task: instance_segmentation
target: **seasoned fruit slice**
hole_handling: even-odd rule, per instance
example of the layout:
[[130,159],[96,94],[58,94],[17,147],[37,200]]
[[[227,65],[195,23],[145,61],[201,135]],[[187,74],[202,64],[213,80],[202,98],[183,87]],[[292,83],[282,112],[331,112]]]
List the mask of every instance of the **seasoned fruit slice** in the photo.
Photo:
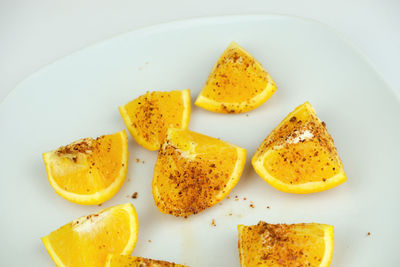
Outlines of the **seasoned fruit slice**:
[[93,205],[102,203],[114,196],[125,181],[128,164],[128,142],[125,130],[117,133],[109,135],[104,135],[96,139],[88,138],[82,139],[57,149],[43,154],[43,159],[45,164],[49,182],[56,192],[58,194],[69,201],[80,204]]
[[177,216],[186,216],[197,213],[205,209],[214,205],[223,199],[229,193],[239,180],[245,164],[246,158],[246,150],[223,141],[187,130],[171,129],[168,132],[167,137],[159,152],[157,161],[155,167],[153,179],[153,196],[156,204],[159,210],[164,213],[168,213]]
[[150,150],[158,150],[163,142],[165,138],[168,128],[172,127],[182,129],[187,129],[189,123],[191,106],[190,99],[190,90],[184,90],[180,91],[160,92],[148,92],[125,105],[119,107],[119,110],[126,126],[137,143]]
[[121,255],[109,254],[107,258],[106,264],[105,267],[186,267],[183,265],[177,264],[170,262],[158,260],[149,259],[140,257],[133,256]]
[[299,194],[317,192],[329,189],[342,183],[347,179],[341,162],[331,137],[327,131],[324,123],[317,117],[314,108],[307,102],[298,107],[285,118],[271,133],[262,143],[252,158],[252,164],[257,173],[267,182],[277,189],[286,192]]
[[98,213],[79,218],[63,226],[57,230],[42,238],[43,243],[54,262],[60,267],[68,266],[97,267],[104,267],[107,255],[112,253],[127,255],[131,254],[136,244],[138,233],[138,221],[136,211],[132,204],[128,203],[108,208],[103,210]]
[[333,226],[322,224],[313,223],[305,224],[294,224],[290,225],[284,224],[269,224],[264,222],[260,222],[256,225],[250,226],[238,225],[239,239],[238,244],[239,248],[240,262],[242,267],[248,267],[263,266],[267,267],[290,266],[302,266],[325,267],[329,266],[332,258],[334,246],[334,235]]
[[210,111],[222,113],[242,113],[256,108],[269,99],[276,90],[276,86],[272,78],[259,62],[252,57],[249,53],[233,41],[223,53],[213,68],[205,85],[196,100],[195,105]]

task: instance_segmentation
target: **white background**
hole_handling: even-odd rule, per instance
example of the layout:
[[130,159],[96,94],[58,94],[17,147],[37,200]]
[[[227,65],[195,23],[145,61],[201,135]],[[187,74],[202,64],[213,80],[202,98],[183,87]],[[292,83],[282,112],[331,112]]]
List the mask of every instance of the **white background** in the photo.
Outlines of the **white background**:
[[66,1],[54,0],[0,0],[0,101],[23,79],[43,66],[84,47],[115,35],[150,25],[187,18],[234,14],[263,14],[274,13],[294,15],[314,19],[329,25],[339,31],[366,55],[392,88],[400,94],[400,81],[398,73],[400,58],[400,0],[336,0],[332,1],[316,0],[218,0],[203,0],[199,1],[179,0],[140,1],[136,0],[70,0]]

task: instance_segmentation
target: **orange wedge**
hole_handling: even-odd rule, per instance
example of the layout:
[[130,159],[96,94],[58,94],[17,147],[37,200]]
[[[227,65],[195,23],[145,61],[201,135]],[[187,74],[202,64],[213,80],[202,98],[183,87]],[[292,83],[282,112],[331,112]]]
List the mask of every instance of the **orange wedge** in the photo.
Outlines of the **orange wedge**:
[[130,255],[135,247],[138,235],[138,221],[136,211],[132,204],[128,203],[105,209],[95,214],[79,218],[63,226],[57,230],[42,238],[43,243],[51,257],[57,266],[62,267],[66,266],[85,267],[104,267],[107,255],[112,253],[117,254]]
[[346,178],[342,163],[339,157],[333,141],[326,128],[324,123],[317,117],[314,108],[307,102],[298,107],[285,118],[270,134],[259,147],[252,159],[253,166],[257,173],[267,182],[277,189],[286,192],[303,194],[324,191],[345,182]]
[[104,135],[96,139],[88,138],[82,139],[52,151],[43,154],[43,159],[45,164],[49,182],[56,192],[58,194],[69,201],[80,204],[93,205],[102,203],[114,196],[125,181],[128,164],[128,142],[125,130],[111,135]]
[[259,62],[250,55],[247,51],[233,41],[223,53],[213,68],[206,83],[195,102],[196,105],[210,111],[222,113],[242,113],[256,108],[269,99],[276,90],[276,86],[272,78]]
[[190,99],[190,90],[181,90],[183,91],[155,92],[147,93],[124,105],[118,108],[126,126],[137,143],[150,150],[158,150],[163,142],[165,138],[168,128],[172,127],[182,129],[187,129],[189,123],[191,106]]
[[153,180],[153,197],[158,208],[161,212],[171,214],[177,216],[186,216],[200,212],[209,207],[213,206],[227,196],[240,179],[246,160],[246,150],[236,146],[220,140],[187,130],[174,129],[172,128],[168,131],[166,139],[159,152],[157,161],[155,166]]
[[239,239],[238,244],[239,248],[240,262],[242,267],[248,267],[265,266],[263,267],[303,266],[328,267],[332,259],[334,246],[334,233],[333,226],[322,224],[313,223],[305,224],[294,224],[290,225],[284,224],[269,224],[264,222],[260,222],[256,225],[250,226],[238,225]]
[[119,255],[109,254],[107,258],[106,264],[105,267],[186,267],[183,265],[177,264],[170,262],[158,260],[149,259],[140,257],[133,256]]

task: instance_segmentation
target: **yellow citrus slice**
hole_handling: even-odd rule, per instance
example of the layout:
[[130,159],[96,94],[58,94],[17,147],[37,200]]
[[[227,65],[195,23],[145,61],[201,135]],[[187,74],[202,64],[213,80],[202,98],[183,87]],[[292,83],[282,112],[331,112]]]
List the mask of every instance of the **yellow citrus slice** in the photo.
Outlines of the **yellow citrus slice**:
[[324,123],[317,116],[312,106],[307,102],[298,107],[285,118],[270,134],[262,143],[252,158],[252,164],[257,173],[267,182],[277,189],[285,192],[303,194],[324,191],[345,182],[346,178],[342,163],[339,157],[332,138],[329,134]]
[[242,113],[256,108],[269,99],[276,90],[276,86],[272,78],[259,62],[244,49],[236,43],[232,42],[220,57],[214,66],[205,85],[196,100],[195,105],[210,111],[222,113]]
[[334,246],[334,233],[333,226],[322,224],[313,223],[305,224],[269,224],[264,222],[260,222],[256,225],[250,226],[238,225],[239,239],[238,244],[239,248],[240,262],[242,267],[248,267],[263,266],[267,267],[280,266],[304,266],[325,267],[329,266],[332,258]]
[[70,201],[78,204],[93,205],[102,203],[114,196],[125,181],[128,164],[128,142],[125,130],[111,135],[104,135],[96,139],[88,138],[81,139],[66,146],[62,146],[56,150],[44,153],[43,158],[45,164],[49,182],[57,194]]
[[121,255],[109,254],[107,258],[106,264],[105,267],[186,267],[183,265],[177,264],[170,262],[158,260],[149,259],[140,257],[133,256]]
[[226,197],[240,179],[246,160],[246,150],[218,139],[207,136],[187,130],[183,130],[170,128],[165,141],[160,149],[155,167],[153,179],[153,197],[158,208],[161,212],[171,214],[177,216],[186,216],[197,213],[205,209],[214,205]]
[[119,110],[126,126],[137,143],[150,150],[158,150],[163,142],[165,138],[168,128],[172,127],[182,129],[187,129],[189,123],[191,106],[190,99],[190,90],[186,90],[165,92],[148,92],[144,95],[140,96],[127,104],[119,107]]
[[134,206],[129,203],[108,208],[103,210],[98,213],[81,217],[63,226],[57,230],[42,238],[43,243],[54,262],[60,267],[68,266],[97,267],[104,267],[108,253],[117,254],[130,255],[136,245],[138,234],[138,218]]

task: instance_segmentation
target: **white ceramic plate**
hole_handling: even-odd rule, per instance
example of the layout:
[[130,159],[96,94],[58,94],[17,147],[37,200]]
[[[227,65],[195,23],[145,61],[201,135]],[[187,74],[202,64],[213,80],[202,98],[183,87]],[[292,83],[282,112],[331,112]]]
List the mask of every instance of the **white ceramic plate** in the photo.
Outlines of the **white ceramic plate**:
[[[165,24],[121,35],[82,50],[44,68],[21,83],[0,106],[0,156],[1,254],[0,261],[2,266],[53,266],[52,262],[40,240],[45,235],[73,219],[119,203],[132,202],[138,211],[140,224],[139,239],[133,254],[197,266],[239,266],[236,224],[255,224],[260,220],[275,223],[318,222],[335,225],[335,248],[332,266],[398,266],[399,214],[399,163],[400,111],[399,98],[360,54],[334,32],[325,26],[312,21],[283,16],[235,16],[190,20]],[[100,207],[73,204],[58,196],[48,183],[41,153],[83,137],[93,137],[126,129],[117,108],[148,90],[166,90],[190,88],[194,100],[218,57],[231,41],[238,42],[257,58],[271,74],[277,84],[278,90],[263,106],[246,114],[234,115],[214,114],[193,106],[189,129],[231,142],[247,149],[248,153],[247,164],[240,182],[222,203],[187,219],[178,218],[160,213],[155,206],[151,193],[152,170],[158,153],[145,150],[130,139],[129,144],[130,154],[128,179],[117,195]],[[347,182],[333,189],[316,194],[298,195],[279,192],[258,177],[251,166],[250,159],[259,144],[282,119],[297,106],[309,100],[333,137],[348,176]],[[128,196],[138,191],[138,198],[134,200]],[[250,201],[254,201],[255,209],[249,207]],[[240,197],[240,201],[232,200],[235,195]],[[212,218],[216,223],[215,227],[210,225]],[[136,163],[137,158],[144,162]]]

